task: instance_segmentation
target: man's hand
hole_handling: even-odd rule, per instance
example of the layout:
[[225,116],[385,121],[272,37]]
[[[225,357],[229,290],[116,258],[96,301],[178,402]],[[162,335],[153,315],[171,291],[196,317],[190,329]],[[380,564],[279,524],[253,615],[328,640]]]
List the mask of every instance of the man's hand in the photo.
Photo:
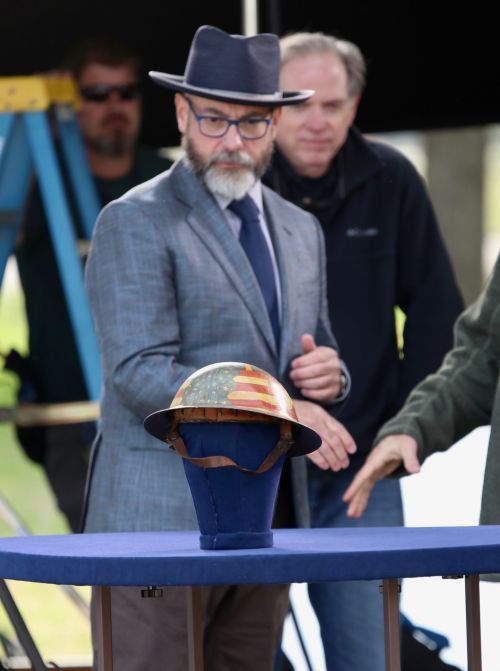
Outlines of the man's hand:
[[333,348],[322,346],[316,346],[313,335],[304,334],[301,338],[302,355],[292,360],[291,365],[290,378],[304,397],[321,402],[333,402],[341,391],[341,368],[338,354]]
[[323,408],[317,404],[302,400],[293,400],[299,421],[307,425],[316,431],[322,439],[322,443],[319,449],[307,455],[310,460],[323,471],[329,469],[337,471],[349,465],[349,455],[355,453],[356,445],[353,439],[343,425],[336,420]]
[[402,464],[409,474],[420,472],[420,466],[417,456],[417,444],[414,438],[405,434],[395,434],[386,437],[377,444],[369,454],[364,465],[358,472],[343,496],[343,501],[349,504],[347,512],[347,516],[359,518],[367,506],[370,494],[376,482],[393,472]]

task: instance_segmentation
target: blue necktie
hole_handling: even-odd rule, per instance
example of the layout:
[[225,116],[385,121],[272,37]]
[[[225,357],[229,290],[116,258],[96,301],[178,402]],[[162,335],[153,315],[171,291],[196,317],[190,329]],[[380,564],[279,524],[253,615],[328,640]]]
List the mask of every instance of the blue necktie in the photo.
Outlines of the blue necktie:
[[258,206],[248,194],[239,200],[233,200],[227,207],[238,216],[242,221],[239,240],[251,264],[258,282],[266,304],[275,337],[276,344],[279,344],[279,314],[277,292],[272,261],[270,251],[260,225]]

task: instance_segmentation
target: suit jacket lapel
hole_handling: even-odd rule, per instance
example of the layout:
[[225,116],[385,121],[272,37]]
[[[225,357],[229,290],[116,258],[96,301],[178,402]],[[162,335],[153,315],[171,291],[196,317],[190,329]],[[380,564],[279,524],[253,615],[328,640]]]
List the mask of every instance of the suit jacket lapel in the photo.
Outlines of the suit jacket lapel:
[[223,269],[253,316],[271,350],[276,354],[276,348],[272,328],[265,303],[259,286],[246,255],[215,200],[211,196],[185,166],[181,161],[173,169],[172,179],[175,185],[175,192],[179,199],[191,208],[186,217],[187,222]]
[[293,332],[293,326],[296,322],[296,297],[298,293],[296,268],[294,264],[295,252],[297,248],[294,238],[294,232],[293,223],[283,217],[283,213],[279,208],[275,197],[270,197],[265,187],[263,187],[263,199],[267,222],[269,227],[277,260],[281,286],[282,308],[279,356],[279,367],[280,375],[288,367],[293,339],[298,335]]

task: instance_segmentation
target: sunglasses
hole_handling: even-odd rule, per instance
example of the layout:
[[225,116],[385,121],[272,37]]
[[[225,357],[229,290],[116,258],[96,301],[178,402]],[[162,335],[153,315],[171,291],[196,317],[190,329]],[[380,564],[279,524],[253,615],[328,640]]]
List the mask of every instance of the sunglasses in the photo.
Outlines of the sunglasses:
[[135,83],[130,84],[115,85],[99,84],[80,88],[80,94],[83,99],[87,101],[100,103],[108,100],[114,92],[115,92],[122,101],[129,101],[138,98],[140,94],[140,89],[139,84]]

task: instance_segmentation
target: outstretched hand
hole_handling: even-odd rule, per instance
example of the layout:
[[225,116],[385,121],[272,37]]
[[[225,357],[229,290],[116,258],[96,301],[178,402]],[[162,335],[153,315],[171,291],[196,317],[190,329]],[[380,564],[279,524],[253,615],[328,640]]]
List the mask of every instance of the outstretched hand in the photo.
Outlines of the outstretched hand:
[[386,437],[377,444],[369,454],[363,467],[359,470],[343,496],[343,501],[348,503],[347,516],[359,518],[366,508],[372,489],[379,480],[392,473],[402,464],[409,474],[420,472],[420,464],[417,458],[417,444],[414,438],[405,434],[395,434]]

